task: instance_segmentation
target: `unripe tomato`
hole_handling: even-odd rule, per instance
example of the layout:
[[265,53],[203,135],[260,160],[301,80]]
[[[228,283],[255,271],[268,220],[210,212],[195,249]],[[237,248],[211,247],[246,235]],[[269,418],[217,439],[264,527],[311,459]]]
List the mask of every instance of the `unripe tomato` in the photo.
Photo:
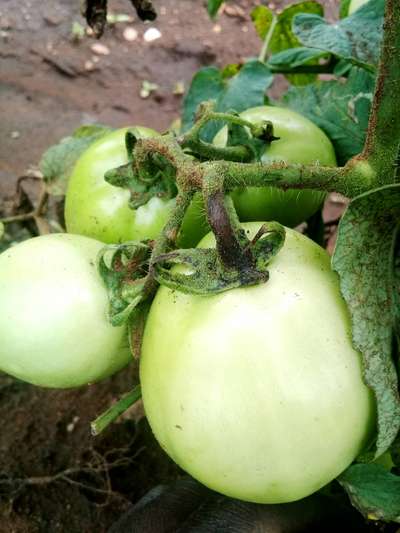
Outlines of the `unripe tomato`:
[[350,15],[353,13],[362,6],[367,3],[368,0],[351,0],[351,1],[349,5],[348,15]]
[[[153,301],[144,332],[140,374],[145,412],[157,440],[174,461],[196,479],[212,489],[234,498],[261,503],[279,503],[300,499],[316,491],[339,475],[357,457],[373,436],[376,408],[372,393],[363,382],[361,356],[352,346],[349,312],[341,295],[337,275],[331,270],[329,257],[323,249],[303,235],[287,228],[285,245],[269,265],[270,280],[262,285],[236,289],[212,296],[195,296],[161,287]],[[254,236],[261,223],[243,224],[250,237]],[[214,238],[209,234],[199,245],[206,248],[214,245]]]
[[[253,123],[268,119],[273,123],[274,135],[280,138],[268,145],[262,158],[262,162],[284,161],[288,163],[310,164],[318,162],[321,166],[336,166],[336,160],[333,146],[324,132],[308,119],[291,110],[279,107],[263,106],[247,109],[240,116]],[[253,187],[235,189],[232,195],[240,220],[244,221],[267,220],[275,220],[292,227],[307,219],[315,213],[321,205],[325,197],[324,193],[320,191],[302,190],[283,190],[272,187],[257,188]],[[218,146],[225,146],[227,139],[227,129],[225,126],[216,136],[213,142]]]
[[[104,179],[105,172],[127,163],[128,159],[125,143],[125,134],[130,128],[122,128],[104,136],[88,148],[78,160],[70,178],[66,195],[65,214],[67,232],[88,236],[106,243],[117,243],[135,240],[156,239],[167,221],[176,200],[153,197],[149,202],[135,210],[129,208],[130,194],[128,190],[110,185]],[[202,212],[200,200],[196,200],[191,205],[184,219],[182,229],[182,246],[194,246],[209,230]],[[158,135],[156,131],[143,127],[135,127],[135,131],[144,139]]]
[[0,370],[38,386],[62,388],[74,387],[94,382],[109,376],[129,363],[130,357],[126,327],[112,327],[107,316],[109,302],[107,291],[97,270],[97,256],[104,244],[83,236],[63,234],[52,234],[27,240],[3,252],[0,257]]

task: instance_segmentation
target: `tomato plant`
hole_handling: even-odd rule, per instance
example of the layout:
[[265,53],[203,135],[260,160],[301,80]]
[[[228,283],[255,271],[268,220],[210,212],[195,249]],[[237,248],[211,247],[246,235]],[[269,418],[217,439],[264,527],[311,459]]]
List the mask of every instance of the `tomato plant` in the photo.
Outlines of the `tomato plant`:
[[[331,142],[322,130],[305,117],[291,110],[280,107],[262,106],[249,109],[241,113],[241,117],[253,123],[268,120],[272,122],[275,136],[280,137],[267,146],[261,160],[265,162],[275,162],[280,161],[303,164],[317,163],[324,166],[332,166],[336,165],[335,153]],[[292,227],[307,219],[316,212],[326,196],[322,191],[296,190],[284,190],[271,187],[244,187],[235,190],[232,195],[240,220],[244,221],[265,220],[275,220]],[[214,145],[223,146],[227,143],[227,129],[225,126],[214,139]]]
[[368,1],[369,0],[351,0],[350,4],[349,5],[349,9],[348,11],[349,15],[350,15],[358,9]]
[[99,251],[103,245],[98,241],[81,236],[64,234],[54,234],[26,240],[0,254],[0,336],[2,340],[0,346],[0,369],[18,378],[39,386],[65,388],[89,384],[109,376],[127,364],[130,359],[126,327],[112,327],[107,318],[108,298],[106,289],[97,271],[96,261]]
[[[340,293],[337,275],[331,271],[329,257],[325,251],[306,237],[288,228],[284,247],[270,264],[270,280],[261,286],[236,289],[214,296],[205,297],[180,293],[164,287],[160,288],[151,307],[144,334],[140,374],[145,411],[156,438],[164,449],[181,467],[210,488],[236,498],[263,503],[286,502],[302,498],[322,487],[343,471],[365,447],[372,434],[376,410],[371,392],[363,383],[360,354],[352,348],[350,317]],[[251,239],[261,223],[250,223],[244,226]],[[210,235],[201,242],[200,247],[209,247],[213,241]]]
[[[76,232],[93,232],[105,242],[118,242],[99,254],[98,272],[94,270],[94,250],[77,265],[71,250],[58,247],[75,236],[55,236],[26,242],[0,257],[1,323],[3,370],[38,384],[63,386],[77,385],[108,374],[128,360],[125,330],[135,355],[141,352],[140,383],[91,425],[97,434],[143,394],[145,410],[158,441],[176,462],[203,483],[227,495],[255,502],[286,502],[303,498],[335,478],[348,493],[354,506],[367,518],[400,522],[400,401],[398,368],[400,300],[400,196],[398,103],[400,92],[400,13],[393,0],[373,0],[359,9],[357,2],[342,1],[340,21],[329,23],[319,2],[299,2],[277,13],[260,4],[250,14],[261,40],[258,57],[222,68],[207,66],[196,73],[184,98],[181,129],[158,136],[146,130],[127,160],[123,132],[112,134],[114,159],[107,161],[105,127],[84,127],[46,153],[41,166],[44,193],[30,211],[0,220],[5,236],[15,222],[35,221],[40,232],[53,227],[42,224],[43,210],[51,190],[62,190],[74,161],[96,139],[102,138],[82,156],[82,172],[71,176],[70,191],[77,182],[75,198],[67,193],[67,229],[83,222]],[[242,227],[239,219],[276,219],[292,226],[313,214],[328,192],[345,196],[347,207],[339,222],[331,219],[325,228],[317,217],[309,225],[321,241],[336,233],[336,243],[331,263],[326,252],[303,236],[274,221]],[[103,297],[108,289],[110,331],[105,297],[98,305],[102,327],[90,327],[91,305],[84,316],[82,273],[89,271]],[[88,18],[99,34],[107,20],[107,7],[99,0],[86,1]],[[286,77],[290,88],[278,99],[270,89],[277,73]],[[193,249],[194,236],[202,233],[205,214],[214,235]],[[104,171],[127,163],[107,176],[122,189],[108,188],[103,197]],[[98,337],[103,331],[117,340],[106,353]],[[209,13],[216,17],[223,0],[208,0]],[[135,2],[140,17],[151,6],[152,2]],[[51,243],[38,260],[37,243]],[[76,372],[70,376],[65,365],[72,358]],[[82,348],[69,344],[71,338],[83,338]],[[47,345],[63,359],[48,357]],[[89,356],[91,375],[81,368]],[[17,335],[21,330],[30,334],[33,341]],[[112,208],[124,205],[124,217]],[[233,512],[223,530],[231,529]],[[115,352],[123,359],[114,366]],[[104,214],[96,203],[96,189]],[[91,181],[81,188],[80,179]]]
[[[165,199],[154,196],[145,204],[134,210],[129,207],[130,192],[126,189],[113,186],[105,181],[104,174],[111,169],[125,164],[129,161],[125,144],[125,135],[129,129],[134,130],[142,139],[159,135],[154,130],[140,126],[134,128],[122,128],[106,135],[90,146],[81,156],[76,163],[70,178],[66,195],[65,212],[66,229],[69,233],[80,234],[108,243],[117,243],[132,240],[156,239],[167,220],[174,204],[174,199]],[[196,198],[188,212],[181,231],[182,246],[193,246],[209,229],[202,215],[201,202]]]

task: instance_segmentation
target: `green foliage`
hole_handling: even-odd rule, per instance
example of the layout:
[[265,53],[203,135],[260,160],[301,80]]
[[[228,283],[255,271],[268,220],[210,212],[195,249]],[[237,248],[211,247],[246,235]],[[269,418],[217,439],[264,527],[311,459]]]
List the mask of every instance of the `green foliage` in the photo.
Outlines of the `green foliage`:
[[299,14],[294,18],[292,29],[301,44],[307,47],[331,53],[340,58],[372,71],[376,68],[379,58],[383,19],[384,5],[384,0],[376,0],[364,6],[354,14],[334,24],[330,24],[319,15],[311,14]]
[[76,162],[81,154],[93,143],[106,134],[113,130],[111,127],[99,125],[84,125],[76,130],[72,135],[63,139],[57,144],[50,147],[43,155],[40,161],[39,166],[42,173],[47,184],[48,191],[54,195],[64,195],[66,190],[68,179]]
[[353,68],[346,82],[330,81],[323,81],[304,87],[291,87],[283,98],[283,103],[288,107],[302,114],[311,120],[324,130],[334,145],[339,164],[343,165],[352,157],[360,153],[363,149],[375,82],[374,77],[365,70],[358,68]]
[[[255,27],[261,39],[265,40],[270,31],[271,33],[268,48],[273,54],[279,53],[288,49],[299,47],[300,42],[293,32],[292,27],[294,17],[300,13],[311,13],[319,15],[323,15],[323,7],[318,3],[314,1],[305,1],[287,6],[280,14],[276,15],[266,6],[258,6],[254,8],[251,14]],[[301,74],[288,76],[291,83],[301,85],[312,82],[316,77],[311,74]],[[308,57],[307,64],[316,64],[315,57]]]
[[[184,101],[182,130],[186,131],[193,125],[197,108],[202,101],[215,100],[215,111],[222,111],[233,110],[240,112],[248,108],[264,104],[266,91],[272,83],[273,75],[264,63],[256,60],[252,60],[244,64],[237,74],[227,79],[221,70],[213,67],[209,67],[202,69],[196,73]],[[201,137],[210,142],[223,124],[214,121],[205,127]]]
[[218,11],[224,0],[208,0],[207,8],[209,13],[210,17],[214,18],[216,15]]
[[367,518],[371,520],[377,520],[392,521],[400,524],[400,478],[389,472],[382,466],[377,464],[355,464],[346,470],[338,479],[340,483],[347,491],[354,506]]
[[326,53],[318,50],[301,47],[296,47],[284,50],[272,56],[271,57],[268,62],[268,66],[276,70],[283,69],[291,69],[305,65],[316,64],[320,59],[328,57]]
[[393,359],[393,341],[396,312],[396,293],[399,289],[393,284],[395,259],[394,255],[398,224],[400,217],[400,184],[394,184],[364,194],[354,199],[342,218],[339,227],[338,238],[333,259],[332,266],[340,275],[341,290],[349,308],[352,319],[352,329],[354,346],[363,354],[365,380],[375,393],[378,410],[378,435],[376,444],[377,456],[385,452],[395,440],[400,427],[400,403],[397,374]]
[[340,0],[340,5],[339,12],[340,18],[344,18],[348,16],[348,12],[351,1],[352,0]]

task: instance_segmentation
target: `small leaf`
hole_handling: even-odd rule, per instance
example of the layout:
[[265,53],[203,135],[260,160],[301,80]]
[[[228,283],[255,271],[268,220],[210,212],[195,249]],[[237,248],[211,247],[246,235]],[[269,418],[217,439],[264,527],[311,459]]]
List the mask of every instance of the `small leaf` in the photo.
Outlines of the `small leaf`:
[[293,68],[307,64],[311,64],[310,61],[316,62],[323,58],[327,58],[328,54],[319,50],[301,47],[294,48],[291,48],[278,53],[270,57],[267,64],[270,68]]
[[376,0],[365,5],[351,16],[331,25],[320,16],[315,14],[298,14],[294,19],[292,28],[295,35],[304,46],[326,51],[366,69],[373,70],[377,65],[379,60],[384,8],[384,0]]
[[264,40],[271,26],[272,22],[274,18],[274,14],[272,10],[268,7],[263,5],[259,5],[254,8],[251,13],[251,17],[254,24],[256,30],[260,38]]
[[[323,15],[323,7],[317,2],[311,0],[305,1],[290,5],[284,9],[276,18],[276,22],[269,45],[269,49],[274,55],[288,49],[297,48],[300,44],[299,40],[292,31],[292,25],[294,17],[300,13],[312,13],[318,15]],[[270,9],[265,6],[258,6],[252,10],[251,16],[257,31],[262,40],[265,39],[274,21],[274,14]],[[312,74],[294,74],[287,77],[292,84],[299,85],[304,85],[313,81],[317,77]],[[308,64],[316,64],[319,62],[314,58],[309,57]]]
[[348,16],[349,7],[351,2],[351,0],[340,0],[340,13],[339,11],[340,18],[344,18]]
[[400,523],[400,477],[388,472],[383,466],[376,464],[356,464],[351,466],[343,473],[339,476],[338,480],[348,493],[352,503],[367,519],[390,521]]
[[207,7],[209,15],[212,18],[214,18],[218,12],[218,11],[224,0],[208,0],[208,4]]
[[[265,93],[272,83],[273,75],[264,63],[257,60],[251,60],[244,64],[238,73],[230,78],[224,78],[223,73],[214,67],[203,68],[195,74],[188,92],[184,100],[183,117],[183,124],[182,131],[186,131],[194,124],[195,114],[200,103],[209,100],[215,100],[214,110],[222,112],[234,110],[240,112],[248,108],[263,105],[265,101]],[[200,137],[205,141],[211,142],[216,133],[224,125],[219,122],[214,121],[204,127]]]
[[377,402],[378,420],[378,435],[376,445],[376,456],[380,455],[388,449],[396,437],[400,427],[400,403],[397,374],[392,355],[397,300],[395,296],[396,288],[393,283],[395,259],[393,255],[400,217],[400,183],[380,188],[362,195],[353,200],[343,216],[339,225],[338,238],[332,262],[333,269],[339,272],[341,291],[350,311],[354,346],[362,353],[364,365],[364,377],[366,382],[374,392]]
[[353,67],[346,82],[342,83],[335,81],[324,81],[304,87],[291,87],[283,98],[283,103],[290,108],[304,115],[324,130],[333,143],[339,164],[343,165],[351,158],[363,150],[369,115],[375,83],[374,77],[365,70]]
[[48,192],[53,195],[64,195],[70,175],[76,162],[82,153],[92,144],[103,136],[112,131],[112,128],[100,125],[87,125],[79,128],[70,136],[62,139],[59,143],[48,148],[40,160],[39,166],[47,185]]
[[[237,75],[227,81],[223,91],[221,91],[216,101],[215,111],[225,112],[234,110],[239,113],[250,107],[254,107],[264,105],[265,101],[265,93],[272,83],[273,79],[273,75],[265,64],[257,60],[249,60],[242,68]],[[217,121],[212,121],[203,130],[201,135],[202,139],[209,142],[212,141],[217,132],[222,128],[224,124]]]
[[219,95],[216,105],[216,111],[223,112],[234,108],[238,113],[248,108],[264,104],[264,98],[266,90],[271,86],[273,79],[273,75],[265,64],[257,60],[250,60],[244,64],[238,74],[229,80],[223,93]]
[[212,100],[216,100],[223,91],[225,86],[220,70],[215,67],[206,67],[199,70],[193,77],[190,88],[183,101],[182,124],[182,131],[184,132],[188,130],[194,123],[196,111],[201,102]]

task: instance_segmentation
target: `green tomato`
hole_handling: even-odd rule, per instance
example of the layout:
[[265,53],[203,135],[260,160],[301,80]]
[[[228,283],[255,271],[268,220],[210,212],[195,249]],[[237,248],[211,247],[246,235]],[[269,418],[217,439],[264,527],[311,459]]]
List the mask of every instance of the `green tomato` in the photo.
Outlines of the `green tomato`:
[[[331,270],[329,257],[323,249],[303,235],[287,228],[285,245],[269,265],[270,279],[266,284],[232,290],[213,296],[194,296],[161,286],[152,304],[145,328],[140,366],[140,375],[145,412],[157,440],[174,461],[196,479],[212,489],[231,497],[259,503],[287,502],[303,498],[327,484],[347,468],[373,437],[376,409],[372,393],[363,382],[361,356],[352,346],[349,312],[341,296],[337,274]],[[262,223],[242,224],[252,239]],[[199,243],[201,247],[215,246],[214,237],[209,235]]]
[[27,382],[44,387],[69,388],[91,383],[109,376],[128,364],[131,358],[128,342],[126,327],[113,327],[108,320],[108,293],[97,270],[97,256],[104,244],[83,236],[64,234],[53,234],[26,240],[0,254],[0,370]]
[[368,0],[351,0],[350,5],[349,3],[348,15],[350,15],[353,13],[362,6],[368,2]]
[[[94,238],[106,243],[115,243],[133,240],[140,240],[156,238],[167,220],[173,201],[154,197],[146,204],[135,210],[130,209],[128,205],[130,197],[129,191],[109,184],[104,179],[104,174],[108,170],[127,163],[128,159],[125,143],[125,136],[129,128],[122,128],[104,136],[88,148],[82,155],[77,162],[70,178],[66,195],[65,214],[67,232],[84,235]],[[144,138],[152,137],[158,135],[154,130],[137,126],[136,131]]]
[[[274,125],[274,135],[280,138],[268,145],[262,158],[262,162],[284,161],[288,163],[311,164],[316,162],[324,166],[336,166],[336,160],[334,150],[330,141],[323,131],[305,117],[291,110],[279,107],[263,106],[249,109],[241,113],[241,117],[253,123],[269,119]],[[320,207],[325,197],[324,192],[307,190],[283,190],[272,187],[259,188],[250,187],[236,189],[232,195],[240,220],[244,221],[267,220],[276,220],[283,224],[293,227],[313,215]],[[213,142],[218,146],[225,146],[227,141],[227,129],[225,126],[216,136]]]
[[[130,194],[128,190],[110,185],[104,179],[104,174],[108,170],[127,163],[128,159],[125,143],[125,134],[130,128],[122,128],[102,137],[85,151],[77,162],[70,178],[66,195],[65,214],[67,232],[88,236],[106,243],[117,243],[132,240],[141,240],[157,238],[165,224],[175,203],[174,199],[167,200],[154,197],[144,205],[135,210],[129,209]],[[182,241],[187,247],[194,246],[209,230],[202,213],[200,199],[192,203],[184,219],[182,227]],[[156,131],[143,127],[136,127],[135,131],[144,139],[158,135]]]

